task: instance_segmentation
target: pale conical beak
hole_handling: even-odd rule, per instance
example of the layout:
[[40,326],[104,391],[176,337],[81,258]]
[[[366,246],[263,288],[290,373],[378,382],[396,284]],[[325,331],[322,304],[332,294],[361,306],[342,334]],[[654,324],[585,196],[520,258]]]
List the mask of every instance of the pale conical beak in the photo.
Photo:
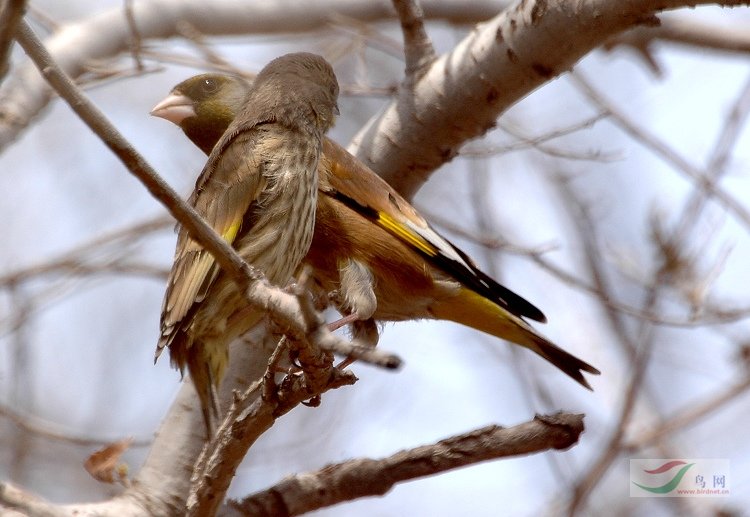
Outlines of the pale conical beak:
[[150,112],[151,115],[165,119],[177,125],[187,118],[192,117],[196,115],[193,105],[193,101],[186,96],[181,94],[172,93],[157,104]]

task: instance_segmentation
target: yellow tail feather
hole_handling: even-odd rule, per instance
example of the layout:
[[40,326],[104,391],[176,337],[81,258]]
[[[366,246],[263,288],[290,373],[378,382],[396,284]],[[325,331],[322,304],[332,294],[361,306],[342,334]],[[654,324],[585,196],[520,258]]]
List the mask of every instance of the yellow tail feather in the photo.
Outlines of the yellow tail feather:
[[456,296],[440,300],[431,306],[431,311],[436,318],[453,321],[525,347],[540,355],[586,388],[592,389],[580,371],[585,371],[592,374],[600,374],[599,370],[560,348],[539,334],[525,321],[509,312],[490,300],[463,286]]

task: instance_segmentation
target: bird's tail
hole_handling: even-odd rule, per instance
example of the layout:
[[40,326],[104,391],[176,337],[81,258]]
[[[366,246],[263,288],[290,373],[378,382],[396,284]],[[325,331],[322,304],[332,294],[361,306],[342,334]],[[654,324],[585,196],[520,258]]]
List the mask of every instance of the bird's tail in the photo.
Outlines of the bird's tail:
[[430,308],[435,318],[453,321],[525,347],[536,353],[554,365],[590,391],[591,387],[583,376],[582,371],[598,375],[599,370],[582,360],[565,351],[540,335],[524,320],[512,314],[490,300],[465,287],[461,287],[457,295],[439,301]]
[[[217,427],[220,415],[217,388],[228,359],[226,350],[216,350],[214,354],[210,354],[203,343],[192,342],[182,330],[178,329],[175,333],[170,335],[168,343],[171,365],[180,371],[183,376],[186,368],[198,396],[205,425],[208,441],[212,438]],[[157,358],[159,352],[157,347]]]
[[187,364],[189,374],[199,398],[207,436],[207,440],[211,440],[215,433],[219,420],[220,415],[217,389],[217,385],[213,376],[209,361],[205,360],[197,350],[193,350],[194,353],[187,354]]

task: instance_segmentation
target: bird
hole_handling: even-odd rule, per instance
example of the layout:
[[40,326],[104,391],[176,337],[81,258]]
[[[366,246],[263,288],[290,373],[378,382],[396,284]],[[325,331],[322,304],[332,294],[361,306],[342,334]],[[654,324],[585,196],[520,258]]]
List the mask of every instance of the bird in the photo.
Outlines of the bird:
[[[525,347],[544,358],[587,389],[592,389],[582,372],[599,375],[598,369],[562,349],[538,333],[526,320],[546,323],[546,318],[539,308],[483,273],[468,256],[433,229],[424,217],[382,178],[330,138],[325,137],[318,167],[319,192],[313,239],[309,252],[303,261],[312,267],[314,280],[319,287],[332,292],[337,310],[356,317],[346,321],[400,321],[426,319],[449,320]],[[240,76],[208,72],[189,78],[174,87],[168,95],[152,109],[151,114],[176,124],[194,144],[206,153],[210,153],[217,138],[232,120],[251,83]]]
[[[331,65],[321,56],[304,52],[283,55],[269,62],[259,73],[253,85],[233,106],[233,117],[218,137],[188,201],[214,230],[236,249],[244,260],[262,272],[271,284],[285,287],[308,251],[313,233],[318,185],[317,173],[324,135],[333,125],[337,114],[339,85]],[[208,437],[213,435],[219,416],[217,389],[228,363],[228,343],[246,332],[263,318],[265,312],[249,305],[231,277],[219,267],[213,256],[192,238],[185,228],[180,228],[172,267],[168,279],[160,320],[161,331],[155,354],[155,362],[166,347],[169,351],[171,364],[184,374],[186,367],[197,391]]]

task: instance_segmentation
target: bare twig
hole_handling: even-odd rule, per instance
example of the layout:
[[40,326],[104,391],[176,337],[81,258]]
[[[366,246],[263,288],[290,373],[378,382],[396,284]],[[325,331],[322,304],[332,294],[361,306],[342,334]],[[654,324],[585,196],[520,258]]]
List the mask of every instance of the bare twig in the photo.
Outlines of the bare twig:
[[20,22],[18,38],[19,42],[52,86],[71,108],[103,141],[134,176],[138,178],[146,187],[188,231],[191,236],[212,254],[223,269],[243,285],[248,284],[248,279],[257,280],[262,276],[243,261],[235,251],[203,221],[194,209],[184,201],[180,197],[150,166],[108,121],[81,93],[72,82],[55,63],[50,55],[25,22]]
[[705,203],[710,197],[710,189],[716,185],[726,172],[730,155],[743,131],[750,111],[750,76],[745,83],[731,108],[719,135],[706,167],[707,173],[706,185],[697,185],[701,188],[695,188],[689,201],[685,204],[681,218],[682,227],[676,231],[682,233],[694,225],[697,217],[702,213]]
[[169,50],[163,50],[159,48],[154,48],[148,47],[141,50],[141,54],[144,58],[156,61],[160,64],[173,64],[190,67],[203,71],[209,70],[233,74],[240,75],[250,80],[254,78],[254,74],[239,69],[232,64],[224,65],[214,61],[209,61],[204,57],[199,57]]
[[750,53],[750,36],[741,25],[720,24],[695,18],[695,19],[682,15],[664,15],[661,19],[661,24],[657,27],[639,27],[614,37],[604,45],[608,49],[621,45],[630,46],[638,50],[651,47],[654,42],[669,42],[696,48],[727,52]]
[[133,0],[125,0],[123,7],[130,35],[130,39],[129,43],[132,55],[136,66],[136,71],[141,72],[145,68],[141,58],[142,38],[135,17],[133,10]]
[[[607,106],[613,116],[628,133],[638,138],[648,147],[679,165],[678,169],[687,172],[695,181],[695,189],[698,194],[688,201],[677,223],[671,231],[662,230],[655,221],[653,234],[661,262],[649,285],[643,312],[653,312],[658,305],[664,288],[671,285],[694,269],[697,258],[686,252],[684,243],[688,243],[705,206],[700,197],[712,195],[726,201],[717,194],[716,180],[721,176],[728,152],[734,145],[742,119],[750,108],[750,92],[746,86],[736,102],[731,116],[727,120],[715,147],[708,171],[704,173],[696,170],[685,160],[681,158],[669,147],[639,128],[622,114],[612,112],[612,106],[590,85],[578,77],[577,79],[592,99],[601,106]],[[568,508],[569,514],[574,516],[613,462],[628,447],[623,438],[634,409],[637,396],[642,389],[643,378],[653,346],[653,328],[649,322],[641,320],[638,340],[638,346],[634,366],[619,416],[613,427],[613,434],[599,457],[583,479],[576,486]],[[625,337],[626,333],[623,327],[616,335]],[[703,407],[699,414],[709,410]],[[589,217],[583,217],[583,221],[590,221]],[[569,190],[569,199],[574,199]]]
[[[632,370],[627,384],[618,416],[612,428],[612,435],[591,467],[587,470],[588,474],[575,485],[569,504],[568,511],[571,516],[575,515],[578,508],[584,504],[589,494],[600,481],[614,460],[618,457],[626,426],[632,416],[636,401],[643,385],[643,380],[654,346],[654,327],[649,321],[641,321],[635,338],[632,338],[620,314],[604,306],[609,324],[623,349],[630,357]],[[583,242],[587,264],[597,287],[604,295],[604,299],[609,298],[612,291],[603,269],[592,218],[589,214],[587,208],[578,198],[566,179],[560,178],[557,185],[568,207],[576,212],[579,232]],[[660,293],[665,281],[660,275],[648,291],[642,307],[642,312],[652,312],[658,306]]]
[[26,7],[26,0],[3,0],[0,6],[0,84],[5,77],[9,68],[10,53],[15,36],[15,32],[18,25],[24,14]]
[[[550,408],[556,407],[555,398],[540,375],[535,375],[535,358],[530,358],[519,346],[504,346],[503,353],[507,348],[511,358],[511,369],[516,373],[515,377],[520,387],[520,394],[526,407],[532,411],[538,411],[540,407]],[[488,160],[481,160],[473,172],[469,181],[471,205],[473,210],[477,228],[482,233],[489,233],[493,225],[492,216],[496,201],[492,194],[495,190],[490,183],[491,178]],[[491,247],[483,247],[485,261],[488,265],[488,273],[494,278],[502,278],[500,274],[499,257],[492,251]],[[545,460],[549,465],[553,475],[563,483],[566,475],[561,471],[560,457],[551,455],[545,455]],[[499,343],[488,343],[495,355],[500,354]]]
[[[38,418],[26,416],[14,411],[7,407],[0,406],[0,416],[7,419],[24,432],[46,440],[63,442],[78,446],[97,447],[110,443],[112,439],[78,437],[68,433],[52,430],[55,424],[39,420]],[[150,445],[151,440],[138,440],[133,442],[133,447],[142,447]]]
[[715,304],[711,305],[704,305],[700,318],[693,315],[686,317],[671,316],[661,313],[644,313],[637,307],[620,302],[603,292],[595,285],[556,264],[545,256],[558,247],[550,244],[530,248],[510,243],[499,237],[477,235],[461,227],[443,215],[420,208],[421,212],[437,227],[488,248],[503,251],[510,254],[526,256],[543,270],[570,286],[592,296],[612,309],[636,318],[649,321],[659,326],[689,328],[727,324],[746,319],[750,316],[750,307],[726,307]]
[[730,402],[742,395],[747,393],[750,388],[750,375],[741,382],[735,384],[707,398],[702,402],[697,403],[691,402],[688,408],[667,419],[657,427],[621,445],[625,453],[632,453],[649,446],[661,440],[665,437],[689,426],[710,414],[725,407]]
[[405,84],[412,85],[420,79],[435,60],[435,53],[434,48],[426,32],[424,25],[424,15],[419,0],[393,0],[393,4],[397,12],[401,25],[404,41],[404,48],[406,65],[405,72]]
[[[32,311],[28,296],[23,288],[14,284],[10,289],[12,313],[12,341],[9,352],[10,360],[10,400],[19,407],[35,407],[34,392],[31,388],[32,383],[27,372],[34,371],[33,355],[29,346],[29,327]],[[33,449],[30,437],[27,433],[19,432],[19,427],[12,436],[12,444],[9,448],[10,452],[9,471],[11,479],[17,479],[21,477],[26,463]]]
[[590,128],[599,121],[606,117],[606,113],[601,112],[574,124],[547,132],[539,136],[530,136],[523,134],[520,128],[501,121],[498,125],[500,129],[512,136],[518,141],[509,144],[493,146],[470,144],[461,149],[460,156],[468,158],[480,158],[492,155],[524,150],[532,148],[550,156],[579,160],[610,161],[617,158],[613,153],[604,153],[597,151],[583,153],[560,149],[545,144],[551,140],[568,135],[581,130]]
[[[359,19],[337,12],[331,14],[330,21],[330,25],[338,31],[347,34],[353,34],[358,39],[366,43],[367,48],[376,49],[393,58],[402,59],[405,54],[402,42],[379,30],[372,24]],[[358,45],[362,49],[365,45]]]
[[177,25],[178,32],[184,37],[193,43],[203,56],[203,59],[212,67],[222,70],[226,70],[234,74],[248,77],[252,79],[255,76],[249,76],[237,68],[230,62],[225,59],[210,46],[205,37],[195,26],[186,21],[180,21]]
[[[143,238],[150,234],[173,226],[174,222],[169,217],[160,216],[155,218],[131,225],[100,236],[70,249],[57,257],[39,264],[22,268],[3,274],[0,278],[0,287],[11,284],[24,282],[43,274],[53,273],[62,271],[69,272],[78,268],[85,270],[82,274],[103,269],[116,270],[122,270],[125,265],[117,261],[108,265],[103,265],[98,268],[85,264],[85,258],[87,254],[94,254],[109,246],[117,249],[121,254],[125,244],[130,245],[137,239]],[[157,273],[149,268],[139,268],[144,273]]]
[[313,342],[299,342],[295,344],[303,371],[300,373],[289,373],[275,390],[271,385],[280,350],[286,350],[286,344],[280,343],[269,361],[263,384],[265,388],[261,397],[254,396],[262,382],[255,382],[242,397],[236,398],[216,436],[207,446],[196,465],[193,473],[191,492],[187,503],[189,516],[213,515],[222,502],[238,466],[256,440],[274,424],[277,419],[305,400],[318,396],[326,391],[355,383],[356,377],[350,372],[333,368],[332,357],[325,357]]
[[395,484],[485,461],[506,457],[529,454],[554,449],[563,450],[575,445],[584,429],[583,415],[559,413],[546,416],[538,415],[531,421],[508,428],[490,426],[442,440],[437,443],[399,452],[384,459],[358,459],[327,466],[317,472],[295,475],[268,489],[231,504],[242,515],[264,516],[281,515],[298,515],[342,502],[364,497],[382,495],[391,490]]
[[59,21],[45,11],[32,4],[26,6],[30,17],[36,24],[40,26],[47,32],[51,33],[57,31],[60,27]]
[[746,231],[750,233],[750,212],[733,196],[721,187],[713,183],[707,173],[695,167],[655,135],[639,125],[605,98],[603,94],[595,89],[592,84],[585,79],[581,73],[576,71],[569,74],[575,83],[579,86],[586,96],[599,106],[607,110],[610,115],[610,119],[635,140],[661,158],[679,172],[685,175],[695,184],[698,189],[703,190],[736,218],[744,227]]
[[34,515],[34,516],[55,517],[61,517],[67,514],[60,506],[47,502],[36,495],[26,491],[21,488],[10,483],[0,483],[0,501],[2,501],[0,508],[4,512],[8,509],[18,509],[23,513],[10,513],[10,517]]
[[[696,169],[669,147],[637,126],[621,113],[614,113],[610,104],[588,84],[577,78],[589,96],[600,106],[607,106],[616,121],[631,135],[682,171],[687,173],[694,181],[695,195],[686,203],[680,218],[672,231],[662,230],[655,220],[653,236],[660,254],[661,263],[651,281],[643,312],[653,312],[653,308],[658,306],[660,295],[664,287],[671,285],[694,270],[697,254],[691,256],[685,248],[704,210],[706,197],[714,197],[740,217],[741,221],[747,224],[742,214],[731,208],[739,205],[716,188],[716,181],[722,174],[728,150],[734,147],[741,122],[749,109],[747,86],[740,95],[731,114],[727,120],[715,147],[709,168],[705,173]],[[629,382],[619,417],[613,427],[613,433],[599,458],[576,487],[568,508],[570,515],[574,515],[614,461],[628,446],[624,440],[626,428],[631,417],[638,392],[642,390],[643,377],[653,345],[650,325],[642,319],[640,326],[639,346],[635,361],[635,368]],[[653,439],[666,435],[674,427],[675,421],[665,423],[663,428],[647,438]],[[683,425],[691,419],[708,412],[709,408],[705,406],[677,421]],[[730,391],[722,399],[736,395],[737,391]],[[625,336],[624,329],[618,335]]]

